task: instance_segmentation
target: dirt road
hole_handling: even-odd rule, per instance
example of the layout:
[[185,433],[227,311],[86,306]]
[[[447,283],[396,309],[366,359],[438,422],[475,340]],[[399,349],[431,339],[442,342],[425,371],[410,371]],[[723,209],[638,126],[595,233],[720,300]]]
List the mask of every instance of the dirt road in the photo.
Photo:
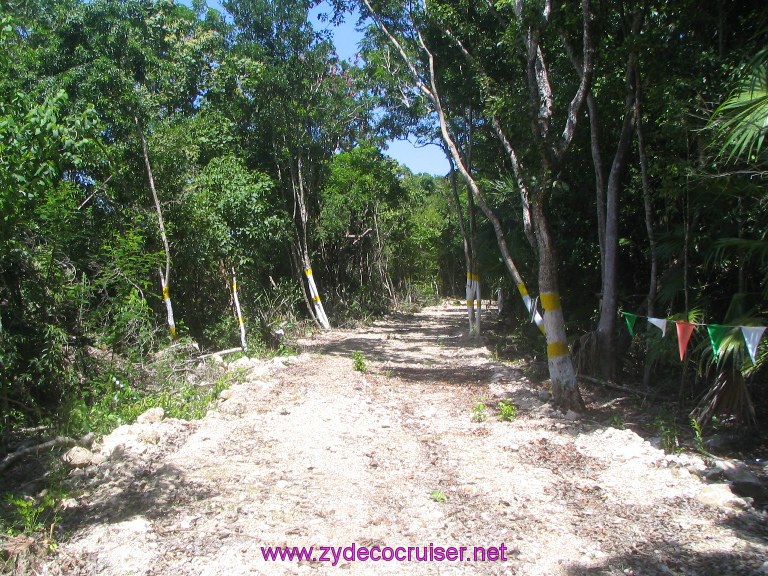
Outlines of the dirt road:
[[[49,573],[117,575],[450,574],[593,575],[746,575],[768,573],[768,523],[765,516],[731,493],[726,484],[705,484],[693,473],[705,466],[698,457],[665,455],[630,430],[620,430],[586,417],[569,421],[539,399],[540,385],[527,381],[519,371],[493,361],[485,348],[465,338],[463,308],[446,305],[380,322],[365,330],[333,331],[304,343],[308,351],[288,362],[238,362],[250,371],[246,382],[231,389],[217,408],[197,423],[167,420],[127,426],[104,440],[102,452],[109,459],[82,472],[83,494],[69,503],[63,523],[70,536],[47,567]],[[265,561],[264,548],[281,546],[314,548],[309,559]],[[499,421],[495,408],[501,398],[511,398],[519,409],[514,422]],[[473,408],[481,401],[487,406],[486,421],[473,421]],[[361,560],[361,547],[381,554],[393,560]],[[353,350],[363,353],[367,372],[354,371]]]

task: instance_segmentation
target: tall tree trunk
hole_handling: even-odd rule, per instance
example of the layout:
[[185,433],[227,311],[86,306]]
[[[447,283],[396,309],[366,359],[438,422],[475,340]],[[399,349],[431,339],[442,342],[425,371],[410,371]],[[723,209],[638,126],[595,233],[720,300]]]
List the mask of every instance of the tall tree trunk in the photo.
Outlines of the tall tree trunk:
[[[635,72],[637,59],[636,49],[632,47],[627,60],[626,77],[625,114],[619,139],[607,183],[606,200],[603,266],[600,315],[596,335],[599,366],[601,375],[609,379],[615,378],[617,368],[616,339],[616,322],[618,311],[618,289],[619,213],[619,200],[631,148],[636,92]],[[631,30],[632,37],[638,37],[644,19],[642,12],[638,11],[634,15]]]
[[601,281],[604,280],[605,262],[605,226],[606,214],[605,191],[605,174],[600,145],[600,125],[597,104],[591,91],[587,98],[587,105],[590,123],[590,143],[595,175],[595,189],[596,209],[601,268]]
[[645,138],[642,117],[642,106],[638,86],[638,96],[636,100],[636,129],[638,141],[638,148],[644,204],[646,230],[648,235],[650,259],[651,263],[648,294],[646,307],[648,316],[655,316],[655,302],[657,293],[658,271],[658,253],[654,229],[653,206],[651,195],[647,153],[645,146]]
[[609,177],[606,198],[605,239],[605,249],[600,316],[596,332],[597,336],[599,360],[602,376],[612,379],[615,375],[616,367],[615,341],[616,319],[618,308],[617,282],[619,237],[618,215],[620,191],[623,185],[621,181],[626,171],[631,142],[633,109],[626,111],[619,141]]
[[[649,253],[651,262],[649,284],[646,306],[646,312],[648,317],[655,317],[655,302],[657,293],[658,273],[658,254],[655,237],[654,228],[653,208],[651,195],[647,153],[645,145],[645,137],[642,106],[642,90],[639,69],[636,65],[636,77],[635,122],[638,144],[638,151],[642,185],[646,228],[649,244]],[[643,376],[643,385],[646,389],[650,386],[652,373],[652,363],[646,360]],[[650,357],[646,353],[646,358]]]
[[[470,321],[470,326],[473,322],[473,308],[474,310],[474,327],[470,327],[470,332],[479,337],[481,330],[481,321],[482,307],[481,288],[477,249],[477,225],[476,210],[471,189],[467,185],[467,204],[469,228],[470,265],[467,271],[467,303]],[[468,133],[465,160],[468,173],[472,174],[473,115],[470,107],[467,114]]]
[[[451,192],[462,238],[466,272],[465,292],[468,322],[468,335],[480,335],[481,307],[481,297],[479,277],[477,266],[477,235],[476,212],[472,192],[469,185],[467,191],[469,233],[465,226],[461,204],[459,196],[455,162],[449,149],[445,145],[444,150],[450,166]],[[462,160],[468,167],[471,157],[471,144],[466,154],[462,156]]]
[[164,223],[161,207],[155,185],[148,153],[148,148],[143,129],[137,116],[133,116],[135,121],[142,146],[142,152],[150,190],[157,213],[159,229],[164,250],[165,258],[165,272],[162,268],[158,268],[161,285],[163,299],[166,309],[168,327],[171,339],[175,339],[176,335],[176,329],[171,298],[170,297],[170,250]]

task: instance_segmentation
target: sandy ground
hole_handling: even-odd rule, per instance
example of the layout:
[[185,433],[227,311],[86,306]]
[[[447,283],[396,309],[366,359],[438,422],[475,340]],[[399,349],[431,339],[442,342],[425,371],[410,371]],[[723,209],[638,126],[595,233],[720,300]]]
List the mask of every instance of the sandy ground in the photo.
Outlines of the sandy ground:
[[[67,536],[42,572],[51,574],[112,575],[455,574],[572,575],[747,575],[768,573],[768,520],[745,499],[734,496],[725,483],[706,484],[697,475],[707,464],[693,455],[665,455],[632,431],[609,427],[585,416],[571,421],[539,399],[541,388],[512,367],[493,361],[485,347],[464,336],[464,310],[447,304],[414,315],[389,318],[363,330],[330,332],[303,343],[305,353],[286,362],[237,361],[250,372],[245,383],[232,388],[201,422],[166,420],[123,427],[105,439],[100,449],[108,460],[78,472],[80,491],[68,504],[62,524]],[[262,551],[268,546],[314,547],[308,559],[267,561]],[[497,419],[497,402],[506,397],[518,406],[518,417],[510,423]],[[351,352],[360,351],[366,360],[366,373],[355,371]],[[481,401],[487,406],[487,420],[473,421],[473,408]],[[395,560],[365,561],[363,549],[389,557]],[[479,546],[489,555],[482,562]]]

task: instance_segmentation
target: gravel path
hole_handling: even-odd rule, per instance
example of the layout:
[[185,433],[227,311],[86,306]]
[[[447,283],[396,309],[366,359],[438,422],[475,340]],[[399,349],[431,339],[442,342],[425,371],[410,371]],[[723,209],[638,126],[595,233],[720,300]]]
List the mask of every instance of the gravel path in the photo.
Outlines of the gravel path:
[[[391,318],[359,331],[336,330],[303,343],[307,352],[287,362],[237,361],[250,371],[246,383],[233,387],[201,422],[166,420],[123,427],[105,439],[101,451],[108,459],[81,472],[82,493],[68,504],[63,524],[70,536],[45,568],[50,574],[113,575],[454,574],[581,575],[747,575],[768,573],[768,523],[765,515],[731,493],[726,484],[704,484],[695,473],[706,467],[699,458],[684,455],[668,456],[632,432],[604,426],[588,419],[568,420],[539,400],[540,389],[511,367],[494,362],[485,348],[463,337],[464,313],[461,307],[444,305],[414,315]],[[267,546],[315,547],[309,559],[266,561],[261,551]],[[503,398],[514,400],[519,414],[512,423],[498,420],[495,406]],[[361,548],[399,557],[405,561],[360,560]],[[474,423],[472,409],[481,401],[487,406],[487,420]],[[353,370],[352,351],[364,354],[367,372]],[[449,560],[451,547],[466,547],[464,560]],[[492,561],[473,557],[481,546]]]

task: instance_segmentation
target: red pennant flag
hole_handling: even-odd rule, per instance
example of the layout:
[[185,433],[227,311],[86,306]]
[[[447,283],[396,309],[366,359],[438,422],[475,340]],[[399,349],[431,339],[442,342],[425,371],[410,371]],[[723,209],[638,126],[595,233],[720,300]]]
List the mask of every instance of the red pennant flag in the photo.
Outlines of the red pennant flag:
[[689,341],[695,328],[695,324],[684,321],[676,321],[679,350],[681,362],[683,361]]

